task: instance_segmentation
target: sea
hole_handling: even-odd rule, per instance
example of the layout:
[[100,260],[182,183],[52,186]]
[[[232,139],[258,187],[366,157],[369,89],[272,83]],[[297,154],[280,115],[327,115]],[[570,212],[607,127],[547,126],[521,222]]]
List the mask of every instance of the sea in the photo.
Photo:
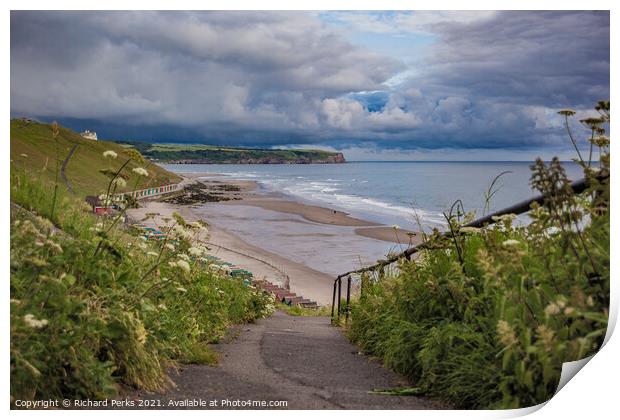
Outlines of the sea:
[[[453,162],[391,161],[387,162],[350,162],[343,164],[285,164],[281,165],[259,164],[237,164],[215,165],[208,164],[174,165],[162,165],[173,172],[205,172],[218,174],[222,178],[256,180],[261,190],[283,194],[300,201],[342,210],[356,217],[388,225],[396,225],[402,228],[430,230],[434,227],[445,227],[445,215],[455,201],[460,200],[465,210],[480,216],[486,211],[496,211],[538,194],[530,186],[531,162]],[[582,177],[581,167],[572,162],[563,162],[568,178],[575,180]],[[493,186],[494,193],[486,205],[486,197],[495,178],[502,173]]]

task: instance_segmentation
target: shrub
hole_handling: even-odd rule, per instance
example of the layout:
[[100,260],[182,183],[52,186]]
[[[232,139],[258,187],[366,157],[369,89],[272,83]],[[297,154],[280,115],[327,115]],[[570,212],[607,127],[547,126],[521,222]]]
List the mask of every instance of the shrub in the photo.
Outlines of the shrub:
[[[387,366],[407,376],[422,392],[439,397],[460,408],[516,408],[538,404],[552,397],[559,381],[562,363],[583,358],[596,352],[602,343],[607,327],[609,300],[609,141],[602,126],[609,121],[609,102],[602,102],[596,107],[602,118],[582,120],[592,129],[590,160],[578,160],[590,185],[583,194],[574,194],[560,162],[555,158],[547,165],[539,159],[532,166],[531,186],[547,196],[541,205],[534,204],[529,214],[532,223],[518,226],[513,223],[514,215],[499,217],[496,223],[483,229],[461,229],[458,218],[449,218],[451,236],[447,238],[433,235],[429,246],[416,261],[401,261],[397,272],[372,285],[365,281],[360,299],[353,303],[349,336],[368,353],[381,357]],[[592,163],[593,147],[599,147],[600,161]]]
[[[148,390],[160,389],[167,385],[166,367],[178,362],[214,362],[215,358],[206,345],[218,340],[232,323],[251,322],[273,311],[272,298],[254,288],[246,287],[238,280],[212,272],[197,256],[183,258],[195,244],[191,237],[176,237],[174,252],[160,243],[146,242],[119,227],[116,219],[95,219],[82,204],[58,189],[55,199],[50,185],[16,169],[11,175],[11,399],[85,398],[102,399],[115,395],[121,385]],[[186,223],[185,231],[198,228]]]

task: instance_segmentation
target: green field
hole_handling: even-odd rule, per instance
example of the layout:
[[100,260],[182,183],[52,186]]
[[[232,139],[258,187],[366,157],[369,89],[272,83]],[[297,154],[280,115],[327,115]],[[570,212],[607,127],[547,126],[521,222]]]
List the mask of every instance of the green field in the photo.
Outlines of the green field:
[[[73,146],[77,147],[66,168],[66,175],[69,182],[76,194],[81,196],[90,195],[97,195],[105,192],[110,178],[102,171],[110,167],[119,168],[129,157],[126,152],[127,148],[120,144],[106,141],[96,141],[83,138],[77,133],[67,128],[61,127],[57,139],[53,138],[51,125],[14,118],[11,122],[11,164],[14,169],[23,170],[32,176],[38,177],[44,181],[54,182],[56,175],[56,162],[61,165]],[[142,163],[131,161],[121,173],[128,186],[117,191],[125,191],[178,182],[180,177],[160,167],[149,162]],[[131,170],[139,166],[145,167],[149,173],[149,177],[139,179]],[[118,157],[112,162],[102,156],[105,150],[111,150],[117,153]]]
[[216,164],[241,163],[339,163],[344,162],[344,158],[339,153],[312,149],[269,149],[229,147],[197,144],[153,144],[136,142],[126,144],[135,148],[148,158],[159,161],[195,161],[195,163],[212,163]]

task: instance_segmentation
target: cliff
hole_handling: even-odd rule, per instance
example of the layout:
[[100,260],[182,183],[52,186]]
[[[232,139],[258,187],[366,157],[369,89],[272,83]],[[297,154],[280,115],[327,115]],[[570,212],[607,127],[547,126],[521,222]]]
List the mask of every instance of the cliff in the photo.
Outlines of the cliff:
[[181,144],[152,144],[135,142],[129,144],[138,150],[145,156],[152,160],[169,163],[194,164],[322,164],[345,163],[346,159],[342,153],[308,149],[268,149],[224,147],[205,145]]

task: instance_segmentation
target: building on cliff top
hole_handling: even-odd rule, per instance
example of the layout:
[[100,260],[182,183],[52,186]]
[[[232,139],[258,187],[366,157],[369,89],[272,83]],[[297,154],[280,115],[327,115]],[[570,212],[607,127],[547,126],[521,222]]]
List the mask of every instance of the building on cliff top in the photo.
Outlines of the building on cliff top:
[[93,140],[97,140],[97,136],[96,132],[92,132],[88,130],[84,130],[86,131],[80,133],[81,136],[85,138]]

